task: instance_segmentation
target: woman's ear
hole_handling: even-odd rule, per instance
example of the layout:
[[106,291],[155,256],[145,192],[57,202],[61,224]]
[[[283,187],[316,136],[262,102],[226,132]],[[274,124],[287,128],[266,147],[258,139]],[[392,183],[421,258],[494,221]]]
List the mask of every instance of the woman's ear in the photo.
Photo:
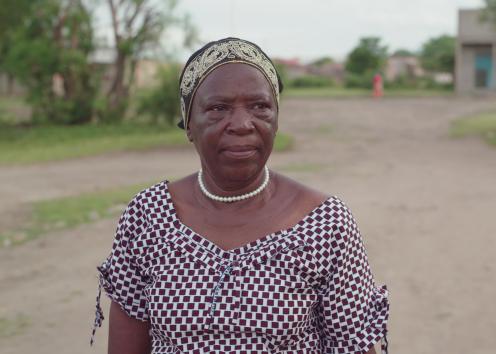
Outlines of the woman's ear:
[[274,131],[274,136],[276,136],[278,131],[278,115],[277,113],[275,122],[274,126],[275,132]]
[[193,135],[190,128],[188,126],[186,129],[186,133],[187,137],[190,142],[193,142]]

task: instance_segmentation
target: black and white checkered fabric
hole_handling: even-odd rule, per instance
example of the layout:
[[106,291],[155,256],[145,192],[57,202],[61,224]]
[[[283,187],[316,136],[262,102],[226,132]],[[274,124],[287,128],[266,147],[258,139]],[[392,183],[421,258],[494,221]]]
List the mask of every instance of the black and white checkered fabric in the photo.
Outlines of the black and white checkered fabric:
[[[178,219],[167,188],[166,180],[141,192],[134,197],[120,218],[111,254],[98,269],[100,274],[100,286],[111,299],[120,305],[129,316],[142,321],[150,321],[153,354],[180,353],[283,353],[291,354],[363,353],[382,338],[383,352],[387,351],[386,328],[389,307],[386,287],[375,287],[360,233],[349,209],[337,197],[331,197],[304,217],[299,223],[289,229],[273,233],[239,248],[229,251],[223,250],[185,225]],[[103,318],[98,302],[95,328],[101,325]]]

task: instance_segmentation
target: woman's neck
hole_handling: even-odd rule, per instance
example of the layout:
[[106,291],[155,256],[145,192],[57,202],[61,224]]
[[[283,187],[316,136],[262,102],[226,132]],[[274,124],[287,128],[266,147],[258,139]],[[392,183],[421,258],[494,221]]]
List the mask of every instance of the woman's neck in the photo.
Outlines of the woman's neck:
[[[203,184],[209,193],[222,197],[227,197],[243,195],[254,191],[261,187],[266,177],[265,169],[264,168],[259,171],[251,178],[245,180],[241,179],[228,178],[222,179],[212,177],[208,170],[204,170],[201,177],[202,177]],[[219,206],[223,204],[226,205],[246,206],[255,203],[267,201],[273,193],[275,186],[273,174],[269,172],[269,180],[267,186],[259,193],[249,198],[231,203],[227,203],[216,201],[208,197],[201,189],[198,182],[195,189],[198,198],[203,200],[209,204],[213,204]]]

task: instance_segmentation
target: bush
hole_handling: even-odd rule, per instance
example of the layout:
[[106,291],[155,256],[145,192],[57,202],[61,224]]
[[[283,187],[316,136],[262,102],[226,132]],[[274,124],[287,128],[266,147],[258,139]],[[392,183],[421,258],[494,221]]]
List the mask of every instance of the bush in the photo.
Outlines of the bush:
[[419,83],[419,79],[418,78],[410,77],[405,75],[401,75],[394,80],[389,80],[384,82],[384,88],[387,89],[414,89],[418,88]]
[[274,63],[275,68],[277,71],[279,75],[281,81],[283,85],[283,87],[288,87],[288,77],[286,67],[282,64],[276,61]]
[[302,76],[291,80],[289,86],[295,88],[304,88],[325,87],[331,87],[335,85],[334,81],[332,79],[324,77],[312,75]]
[[95,113],[98,119],[96,120],[100,123],[107,124],[116,124],[120,123],[124,120],[127,109],[129,105],[127,100],[115,105],[112,108],[108,103],[108,97],[102,96],[96,99],[93,105]]
[[453,90],[454,88],[453,84],[451,83],[445,84],[436,82],[433,78],[427,77],[423,78],[418,79],[418,88],[425,89],[429,89],[440,90],[438,89],[445,90]]
[[158,123],[162,121],[171,125],[180,118],[179,78],[181,70],[180,66],[176,64],[171,64],[160,70],[158,75],[159,79],[158,85],[154,88],[144,91],[138,101],[137,113],[149,116],[154,124]]
[[391,81],[386,81],[384,85],[385,89],[415,89],[440,90],[453,90],[453,84],[442,84],[438,83],[433,79],[429,77],[416,78],[405,76],[401,76],[396,79]]
[[368,72],[364,74],[359,74],[347,73],[345,79],[345,87],[350,88],[355,88],[372,89],[373,85],[373,80],[375,73],[373,72]]

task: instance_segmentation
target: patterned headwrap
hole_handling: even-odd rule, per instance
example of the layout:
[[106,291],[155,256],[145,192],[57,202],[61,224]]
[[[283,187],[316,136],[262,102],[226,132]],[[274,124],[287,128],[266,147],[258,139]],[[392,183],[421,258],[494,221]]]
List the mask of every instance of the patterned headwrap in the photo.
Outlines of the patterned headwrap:
[[251,65],[261,71],[271,86],[277,105],[277,109],[279,106],[279,97],[283,87],[278,73],[274,65],[267,55],[255,44],[245,40],[231,37],[215,41],[207,44],[190,56],[181,74],[180,81],[180,93],[182,120],[178,125],[182,129],[188,126],[189,119],[192,102],[197,89],[206,77],[214,70],[222,65],[229,63],[243,63]]

